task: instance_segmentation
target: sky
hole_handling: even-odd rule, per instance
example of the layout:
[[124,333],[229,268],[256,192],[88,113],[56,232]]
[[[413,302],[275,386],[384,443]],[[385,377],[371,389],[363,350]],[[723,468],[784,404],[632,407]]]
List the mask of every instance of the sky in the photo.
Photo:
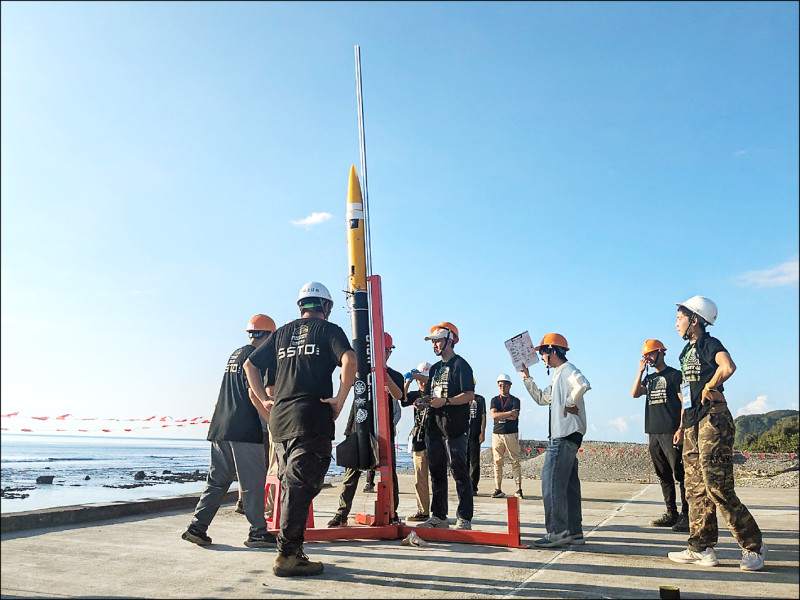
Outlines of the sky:
[[[296,296],[302,284],[315,279],[331,289],[335,303],[331,320],[351,332],[345,297],[347,266],[345,208],[349,167],[360,164],[353,46],[360,44],[373,272],[382,277],[385,326],[397,347],[388,364],[401,372],[436,358],[424,338],[430,327],[446,319],[460,328],[457,352],[473,366],[479,394],[491,399],[499,372],[512,374],[512,393],[522,399],[521,438],[547,439],[547,411],[528,398],[503,342],[526,330],[537,343],[546,332],[563,333],[571,347],[568,358],[592,383],[586,401],[589,440],[644,442],[644,400],[630,397],[644,340],[655,337],[665,343],[667,363],[675,367],[683,342],[675,330],[676,304],[698,294],[716,301],[720,316],[710,332],[721,340],[739,368],[724,388],[733,415],[798,408],[798,3],[783,2],[399,3],[209,2],[3,2],[1,9],[2,405],[3,427],[48,430],[54,423],[29,417],[71,414],[64,427],[86,427],[78,419],[210,418],[228,355],[245,342],[248,318],[264,312],[281,324],[297,317]],[[130,434],[205,437],[205,425],[149,431],[134,420]],[[408,408],[399,425],[398,442],[404,444],[413,420]],[[541,362],[530,369],[540,387],[550,381]],[[346,413],[336,423],[340,440]]]

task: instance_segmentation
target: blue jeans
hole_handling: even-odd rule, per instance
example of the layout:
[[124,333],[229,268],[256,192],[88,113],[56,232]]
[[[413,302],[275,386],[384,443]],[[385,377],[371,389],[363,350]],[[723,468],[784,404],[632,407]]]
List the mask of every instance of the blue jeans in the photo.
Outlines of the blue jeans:
[[432,492],[431,513],[441,519],[446,519],[448,512],[448,484],[447,469],[449,465],[456,483],[456,489],[459,500],[456,513],[457,518],[461,518],[469,521],[473,519],[473,509],[472,483],[469,473],[467,463],[468,432],[451,440],[444,439],[439,431],[430,436],[430,427],[426,435],[426,443]]
[[550,441],[547,449],[545,461],[542,472],[542,493],[545,512],[545,526],[548,533],[558,534],[568,530],[569,534],[582,533],[581,492],[578,474],[578,464],[577,457],[578,445],[564,438],[557,438]]

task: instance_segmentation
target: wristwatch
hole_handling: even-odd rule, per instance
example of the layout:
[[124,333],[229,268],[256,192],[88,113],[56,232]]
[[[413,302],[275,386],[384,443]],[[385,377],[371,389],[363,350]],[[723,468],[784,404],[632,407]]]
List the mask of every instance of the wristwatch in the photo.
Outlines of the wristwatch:
[[450,400],[451,399],[447,398],[445,400],[445,406],[449,406],[450,404]]

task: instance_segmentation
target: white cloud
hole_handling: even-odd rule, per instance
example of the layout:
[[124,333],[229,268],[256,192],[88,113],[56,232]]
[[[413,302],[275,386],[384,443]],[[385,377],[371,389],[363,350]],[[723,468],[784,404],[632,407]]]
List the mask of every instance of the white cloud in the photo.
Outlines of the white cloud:
[[737,416],[764,413],[769,411],[769,408],[766,395],[759,396],[753,401],[749,403],[744,407],[737,410]]
[[312,214],[300,220],[292,220],[291,223],[296,226],[301,226],[307,229],[320,224],[332,218],[332,214],[325,212],[312,212]]
[[626,416],[620,416],[609,420],[608,424],[617,429],[621,433],[628,431],[630,425],[628,424],[633,422],[642,418],[641,415],[630,415]]
[[769,287],[783,286],[788,285],[797,284],[800,279],[800,261],[796,257],[773,268],[755,271],[749,271],[739,275],[736,279],[737,283],[742,286]]
[[589,425],[589,429],[594,432],[598,431],[597,430],[596,424],[592,423],[590,424]]
[[739,150],[735,152],[734,151],[733,156],[741,156],[747,153],[746,152],[745,150]]

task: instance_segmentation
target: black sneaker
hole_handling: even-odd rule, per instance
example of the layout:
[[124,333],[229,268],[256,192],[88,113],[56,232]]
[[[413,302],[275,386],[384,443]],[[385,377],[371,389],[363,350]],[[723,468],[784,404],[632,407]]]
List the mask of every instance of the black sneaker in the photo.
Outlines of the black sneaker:
[[659,518],[651,522],[651,526],[662,527],[671,527],[675,524],[678,519],[678,513],[666,512]]
[[236,505],[235,512],[241,514],[245,514],[245,509],[244,511],[242,500],[238,500]]
[[409,516],[405,520],[409,522],[423,522],[428,520],[430,516],[428,513],[422,513],[418,512],[414,514]]
[[518,489],[515,495],[517,498],[524,499],[524,495],[523,494],[522,489]]
[[345,526],[347,523],[347,517],[337,512],[332,519],[328,522],[327,527],[331,528],[336,527]]
[[491,497],[494,498],[501,498],[505,497],[505,494],[500,489],[496,489],[492,495]]
[[689,526],[688,515],[682,512],[672,527],[672,530],[678,532],[689,532]]
[[192,525],[191,524],[182,535],[182,539],[196,544],[202,546],[209,545],[212,543],[212,539],[204,532],[198,528]]
[[245,541],[244,545],[250,548],[263,548],[276,546],[277,541],[275,536],[268,532],[263,532],[259,533],[251,533]]
[[363,492],[369,493],[373,493],[376,491],[374,485],[367,484],[363,489]]

